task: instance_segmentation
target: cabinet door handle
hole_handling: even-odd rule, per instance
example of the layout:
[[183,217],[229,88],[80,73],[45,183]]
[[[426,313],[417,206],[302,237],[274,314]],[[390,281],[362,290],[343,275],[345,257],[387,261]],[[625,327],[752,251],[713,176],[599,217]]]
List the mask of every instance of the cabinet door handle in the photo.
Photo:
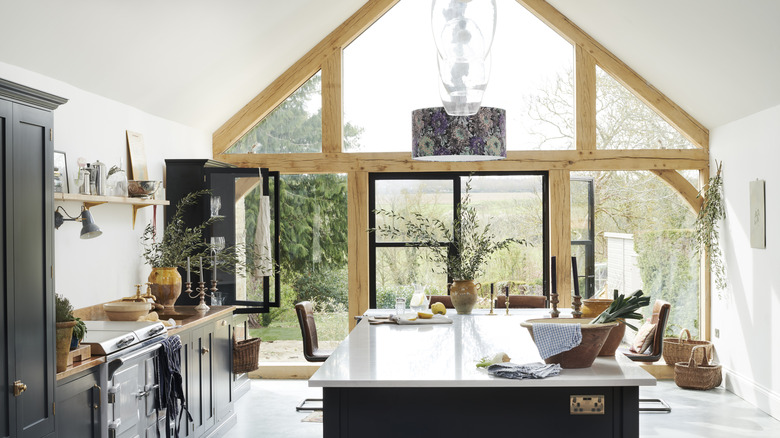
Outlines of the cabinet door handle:
[[207,348],[203,347],[202,349],[201,347],[201,354],[203,355],[208,354],[210,350]]
[[14,381],[14,396],[19,396],[24,392],[27,390],[27,385],[23,383],[19,380]]
[[226,320],[222,320],[221,322],[221,326],[225,326],[227,325],[227,321]]
[[94,383],[93,389],[97,389],[97,402],[93,406],[95,410],[98,410],[102,402],[101,397],[102,399],[102,389],[99,385],[95,384]]

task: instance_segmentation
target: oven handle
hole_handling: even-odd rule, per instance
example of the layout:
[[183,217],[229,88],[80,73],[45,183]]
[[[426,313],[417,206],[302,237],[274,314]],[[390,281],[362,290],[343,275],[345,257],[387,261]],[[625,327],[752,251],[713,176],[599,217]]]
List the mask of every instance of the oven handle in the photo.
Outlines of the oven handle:
[[119,357],[111,361],[108,365],[108,378],[110,381],[113,377],[113,374],[124,364],[131,361],[136,358],[147,354],[160,348],[161,348],[162,344],[161,343],[157,343],[149,347],[143,349],[130,355],[126,356]]

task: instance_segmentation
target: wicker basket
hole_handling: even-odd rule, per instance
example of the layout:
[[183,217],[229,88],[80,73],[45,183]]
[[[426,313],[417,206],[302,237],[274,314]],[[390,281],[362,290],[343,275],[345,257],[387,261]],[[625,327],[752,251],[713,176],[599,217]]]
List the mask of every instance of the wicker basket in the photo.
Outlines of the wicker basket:
[[[679,362],[687,362],[691,356],[691,352],[694,347],[700,345],[705,346],[707,356],[712,358],[712,344],[708,341],[704,341],[692,340],[688,329],[683,329],[678,338],[663,338],[663,357],[667,365],[673,365]],[[687,335],[687,339],[683,338]]]
[[[721,384],[722,380],[722,374],[721,365],[710,365],[706,347],[700,344],[692,349],[690,358],[688,362],[679,362],[675,364],[675,383],[682,388],[704,390],[711,389]],[[701,350],[703,354],[701,362],[697,365],[695,358],[697,350]]]
[[234,334],[233,343],[233,373],[236,374],[246,373],[255,370],[259,368],[259,350],[261,339],[259,338],[255,338],[239,341],[237,342]]

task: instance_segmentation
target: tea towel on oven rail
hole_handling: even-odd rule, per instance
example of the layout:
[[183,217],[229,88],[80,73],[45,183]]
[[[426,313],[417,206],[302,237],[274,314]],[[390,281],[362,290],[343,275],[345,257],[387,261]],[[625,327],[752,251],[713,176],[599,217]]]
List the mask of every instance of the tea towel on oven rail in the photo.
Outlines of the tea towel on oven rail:
[[186,404],[182,383],[181,366],[181,354],[182,344],[179,336],[175,335],[162,340],[162,346],[157,357],[157,364],[156,369],[159,387],[157,392],[156,407],[158,415],[160,410],[166,409],[168,417],[166,424],[166,438],[170,438],[170,419],[176,422],[174,437],[179,438],[181,414],[186,412],[186,416],[189,422],[193,421]]

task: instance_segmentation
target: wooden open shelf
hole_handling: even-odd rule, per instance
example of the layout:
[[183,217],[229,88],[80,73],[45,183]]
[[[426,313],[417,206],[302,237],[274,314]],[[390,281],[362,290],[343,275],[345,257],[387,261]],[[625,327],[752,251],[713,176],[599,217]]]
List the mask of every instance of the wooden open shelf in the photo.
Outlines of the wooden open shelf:
[[54,201],[73,201],[83,203],[87,209],[95,206],[108,203],[115,204],[121,204],[132,205],[133,209],[133,229],[135,226],[136,214],[138,209],[154,205],[170,205],[169,200],[162,200],[126,197],[90,195],[70,193],[54,193]]

